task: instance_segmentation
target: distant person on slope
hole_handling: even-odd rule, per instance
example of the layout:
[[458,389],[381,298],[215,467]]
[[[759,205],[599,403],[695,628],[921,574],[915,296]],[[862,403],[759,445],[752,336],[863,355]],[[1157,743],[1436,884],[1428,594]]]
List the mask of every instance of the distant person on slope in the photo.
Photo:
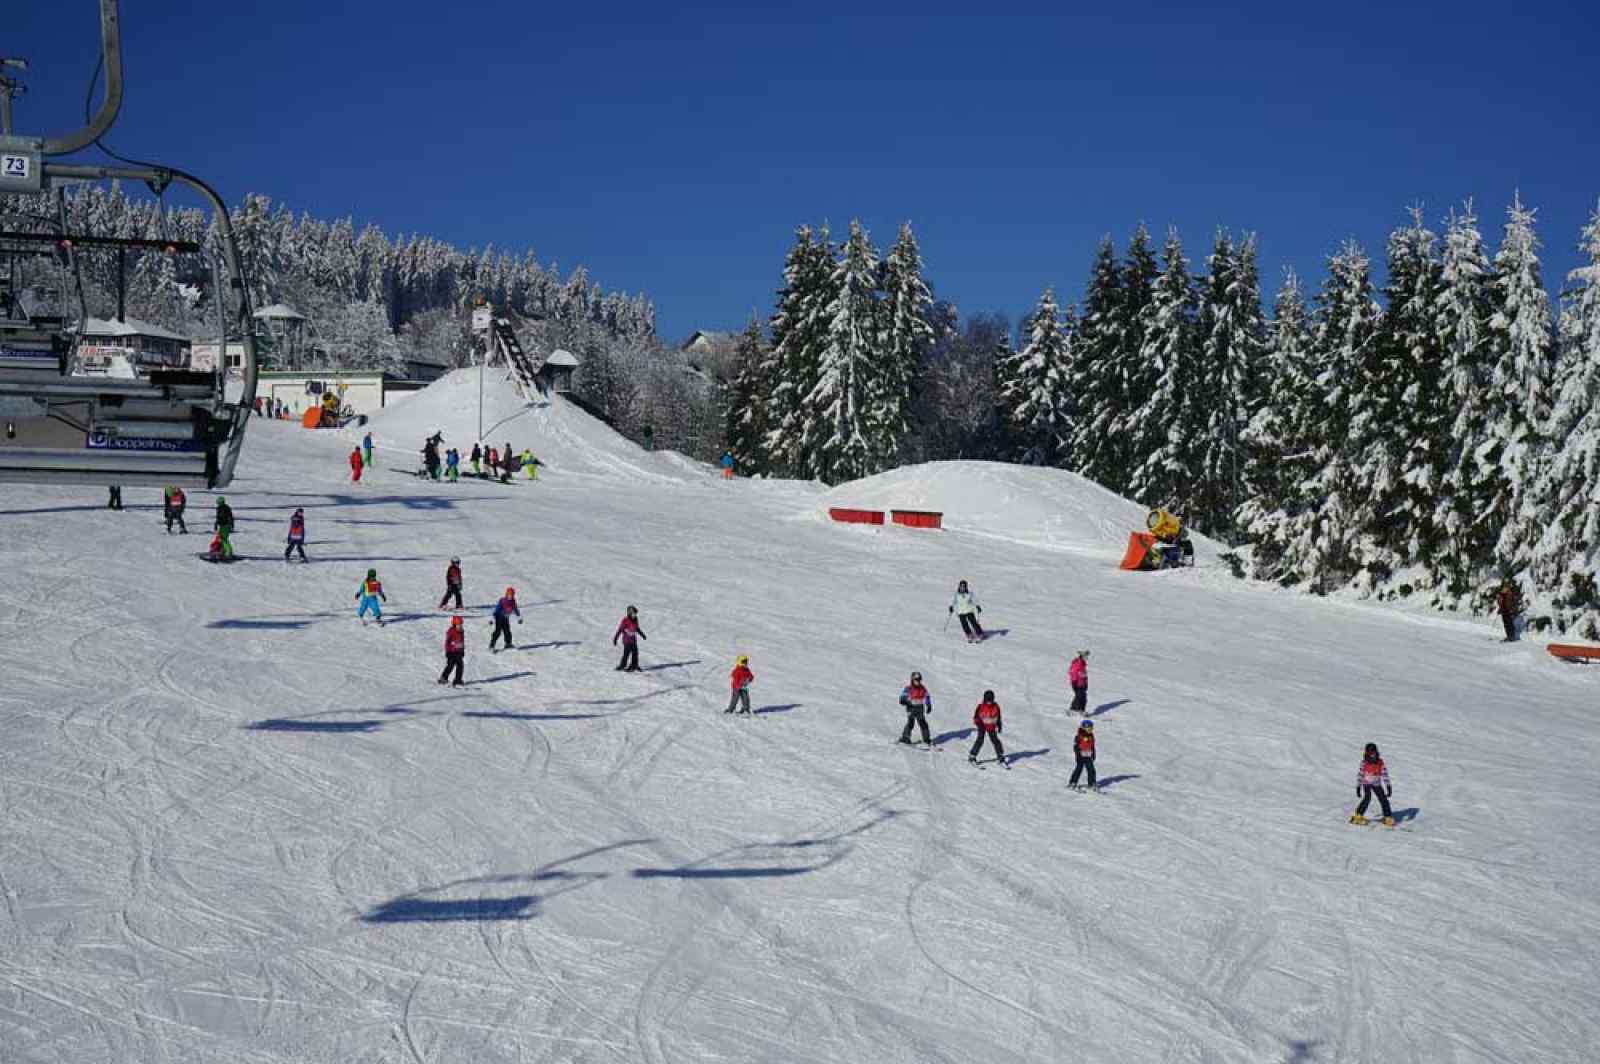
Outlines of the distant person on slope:
[[1350,819],[1351,824],[1364,824],[1368,822],[1364,815],[1373,797],[1377,798],[1383,813],[1383,823],[1388,826],[1395,825],[1389,800],[1392,795],[1392,786],[1386,766],[1379,753],[1377,744],[1368,742],[1365,747],[1363,758],[1358,772],[1357,791],[1361,798],[1355,813]]
[[637,606],[629,605],[613,637],[613,646],[621,639],[623,649],[622,657],[615,671],[623,671],[636,672],[641,671],[638,661],[638,639],[648,639],[639,623]]
[[497,449],[491,446],[487,449],[486,458],[486,464],[488,472],[488,477],[492,479],[498,475],[499,457]]
[[1094,725],[1092,720],[1084,719],[1080,724],[1074,740],[1075,767],[1068,784],[1069,788],[1078,789],[1080,774],[1087,773],[1086,786],[1091,789],[1096,788],[1095,747]]
[[1075,716],[1082,716],[1086,711],[1088,683],[1087,661],[1090,651],[1081,649],[1069,665],[1069,682],[1073,692],[1073,699],[1069,713]]
[[752,712],[750,706],[749,688],[756,678],[749,667],[749,656],[741,655],[736,658],[736,662],[730,676],[731,695],[729,704],[724,713],[733,714],[738,706],[739,714],[748,714]]
[[438,608],[442,609],[454,598],[454,608],[458,610],[463,609],[462,594],[463,580],[460,559],[452,556],[445,575],[446,585],[445,591]]
[[722,475],[724,479],[732,479],[735,474],[735,460],[730,452],[725,452],[720,461],[720,465],[722,469]]
[[122,500],[121,487],[116,485],[108,487],[108,499],[107,508],[120,511],[124,508]]
[[372,465],[373,443],[373,439],[370,431],[364,434],[361,444],[364,465],[369,467]]
[[231,542],[231,536],[234,526],[234,515],[224,496],[218,496],[216,505],[214,521],[214,530],[220,548],[219,555],[222,560],[231,560],[235,557]]
[[305,519],[303,509],[297,508],[293,513],[290,520],[284,558],[286,562],[291,561],[291,552],[297,552],[302,562],[308,562],[304,549],[304,544],[306,536]]
[[984,633],[977,616],[983,612],[975,597],[969,589],[967,581],[963,579],[959,582],[948,611],[955,614],[959,619],[964,632],[969,643],[978,642],[983,639]]
[[365,464],[360,448],[353,448],[348,460],[352,473],[352,482],[360,482]]
[[524,450],[521,456],[522,468],[527,479],[531,481],[537,481],[538,477],[537,468],[539,463],[529,448]]
[[465,632],[463,618],[459,616],[453,616],[445,636],[444,645],[446,664],[438,679],[439,684],[444,684],[453,671],[454,679],[451,685],[455,687],[465,686],[463,679]]
[[906,713],[906,721],[898,742],[909,745],[914,724],[920,729],[921,740],[924,745],[931,747],[932,743],[930,732],[926,717],[931,712],[933,703],[931,695],[925,686],[920,672],[912,672],[907,686],[903,688],[898,701]]
[[501,453],[501,474],[500,479],[502,483],[509,483],[516,470],[516,453],[508,441]]
[[1513,579],[1508,576],[1502,582],[1496,596],[1496,604],[1504,629],[1506,642],[1518,641],[1517,620],[1523,611],[1521,593]]
[[375,569],[369,569],[366,577],[361,583],[355,596],[359,603],[358,616],[364,627],[366,623],[366,614],[370,612],[378,625],[383,627],[384,623],[381,614],[380,600],[386,603],[386,597]]
[[973,718],[973,722],[977,731],[977,737],[969,753],[969,762],[976,763],[986,738],[993,746],[997,761],[1004,765],[1004,753],[1000,738],[1002,727],[1001,708],[995,700],[994,690],[985,690],[982,703],[976,707]]
[[503,635],[506,649],[514,649],[514,643],[510,627],[510,617],[514,614],[517,618],[518,624],[522,624],[522,618],[516,601],[514,588],[508,587],[504,596],[497,601],[493,617],[493,631],[490,644],[491,653],[496,652],[496,643]]
[[164,517],[166,530],[168,534],[172,533],[174,521],[179,526],[180,534],[187,534],[187,529],[184,520],[184,513],[186,505],[186,498],[180,487],[170,486],[164,490]]
[[469,456],[472,467],[472,476],[480,478],[483,476],[482,468],[481,464],[484,453],[480,444],[475,442]]
[[458,482],[459,478],[459,470],[460,458],[459,453],[456,449],[452,448],[447,450],[446,455],[446,474],[449,480],[453,483]]

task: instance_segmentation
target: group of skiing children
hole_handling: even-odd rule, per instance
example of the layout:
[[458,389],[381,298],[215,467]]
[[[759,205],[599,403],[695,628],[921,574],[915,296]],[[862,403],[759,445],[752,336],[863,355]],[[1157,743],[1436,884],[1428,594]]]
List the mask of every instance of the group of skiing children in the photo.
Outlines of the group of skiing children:
[[[538,469],[543,463],[533,455],[531,448],[525,448],[518,454],[508,441],[503,450],[475,443],[467,459],[471,466],[471,476],[481,479],[497,479],[503,483],[509,483],[516,472],[521,471],[528,480],[538,481]],[[463,455],[455,448],[440,449],[443,442],[443,433],[437,433],[427,438],[422,449],[422,468],[418,475],[437,481],[458,482],[462,474]],[[373,467],[373,440],[370,432],[364,436],[360,446],[353,448],[348,458],[352,482],[359,482],[364,471]]]

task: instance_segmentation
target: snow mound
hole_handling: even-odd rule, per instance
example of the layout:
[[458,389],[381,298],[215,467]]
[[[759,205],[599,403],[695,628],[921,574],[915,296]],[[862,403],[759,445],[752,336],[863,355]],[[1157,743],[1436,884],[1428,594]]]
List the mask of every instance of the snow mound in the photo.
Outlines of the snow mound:
[[[482,377],[483,444],[503,448],[508,442],[518,451],[529,447],[551,473],[675,481],[710,479],[713,469],[674,452],[647,452],[558,394],[529,403],[502,370],[489,369]],[[418,457],[424,440],[435,432],[443,432],[446,447],[455,446],[466,458],[478,433],[480,384],[477,368],[455,370],[407,399],[374,415],[364,429],[351,428],[344,431],[358,440],[364,431],[371,431],[378,449],[402,451]]]
[[[942,511],[947,529],[1060,549],[1121,557],[1131,532],[1145,530],[1148,508],[1121,497],[1076,473],[1056,469],[980,461],[942,461],[909,466],[835,487],[821,496],[822,508],[841,507]],[[1197,534],[1194,539],[1198,563],[1213,562],[1223,547]]]

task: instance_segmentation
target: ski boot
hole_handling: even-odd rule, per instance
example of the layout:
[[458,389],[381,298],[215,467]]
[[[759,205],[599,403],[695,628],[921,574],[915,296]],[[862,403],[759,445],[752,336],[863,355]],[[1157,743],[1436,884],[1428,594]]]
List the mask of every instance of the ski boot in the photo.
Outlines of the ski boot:
[[1350,818],[1349,823],[1356,825],[1366,825],[1368,821],[1366,817],[1360,814],[1353,814]]
[[1393,816],[1386,816],[1381,819],[1383,824],[1388,827],[1394,827],[1396,822]]

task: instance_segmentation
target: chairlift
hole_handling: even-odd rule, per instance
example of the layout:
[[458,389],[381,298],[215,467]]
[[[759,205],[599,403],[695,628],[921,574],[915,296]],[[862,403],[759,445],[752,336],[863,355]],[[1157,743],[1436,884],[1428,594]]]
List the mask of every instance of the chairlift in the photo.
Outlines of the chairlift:
[[[0,220],[0,483],[171,485],[189,488],[220,488],[231,482],[256,394],[257,365],[250,299],[226,205],[205,182],[178,169],[139,163],[111,165],[51,161],[97,143],[113,124],[121,105],[123,82],[117,0],[99,0],[106,95],[97,114],[79,132],[60,138],[0,136],[0,192],[36,205],[55,194],[55,217],[29,212],[21,222]],[[230,291],[237,302],[238,330],[243,346],[241,393],[234,404],[226,401],[227,338],[222,328],[216,372],[156,368],[142,378],[127,380],[85,375],[79,351],[89,316],[82,288],[81,255],[109,251],[118,255],[119,321],[127,252],[207,255],[202,245],[181,241],[114,237],[67,231],[60,190],[69,183],[120,180],[143,182],[160,198],[174,182],[199,191],[214,212],[220,257],[211,257],[215,299],[222,312]],[[43,258],[53,258],[63,278],[58,292],[24,282],[22,264]],[[76,323],[69,314],[69,287],[76,296]]]

